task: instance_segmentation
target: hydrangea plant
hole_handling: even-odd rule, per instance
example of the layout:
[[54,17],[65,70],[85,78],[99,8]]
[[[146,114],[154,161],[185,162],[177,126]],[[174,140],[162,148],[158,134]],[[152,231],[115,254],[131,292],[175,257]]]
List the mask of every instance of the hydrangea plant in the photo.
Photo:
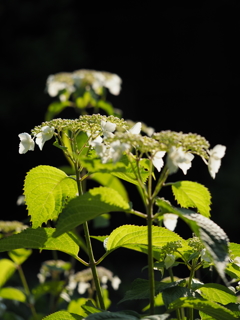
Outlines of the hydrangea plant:
[[[0,296],[3,300],[0,305],[0,313],[4,316],[7,312],[4,303],[6,299],[17,300],[28,305],[32,314],[29,319],[43,319],[47,320],[64,319],[102,319],[144,319],[176,319],[180,320],[207,319],[228,320],[240,318],[240,312],[238,306],[240,245],[230,242],[225,232],[210,219],[211,196],[209,190],[200,183],[187,180],[172,182],[175,173],[180,169],[185,177],[194,164],[195,157],[200,157],[214,180],[219,170],[227,147],[219,144],[212,148],[207,140],[198,134],[169,131],[157,131],[143,123],[124,120],[107,102],[103,103],[106,89],[116,96],[120,91],[121,79],[115,74],[90,70],[81,70],[71,73],[62,73],[50,76],[47,80],[47,90],[50,96],[58,97],[59,101],[50,105],[44,122],[34,127],[30,133],[20,133],[19,154],[34,151],[35,142],[43,152],[45,143],[51,143],[68,159],[69,169],[64,171],[53,166],[41,165],[31,169],[27,174],[24,183],[24,197],[30,219],[29,225],[19,228],[18,224],[11,234],[3,235],[0,241],[0,252],[8,251],[10,259],[0,259],[0,264],[6,279],[10,278],[17,266],[24,288],[23,290],[6,287],[4,277],[0,277]],[[121,283],[121,279],[101,265],[106,258],[111,259],[111,253],[121,247],[139,252],[146,256],[148,272],[148,279],[134,279],[132,284],[119,302],[122,307],[126,301],[141,300],[146,301],[144,310],[122,310],[118,312],[108,311],[111,303],[107,286],[108,281],[116,291]],[[51,250],[54,256],[58,250],[70,256],[69,262],[56,259],[43,262],[38,277],[40,285],[30,290],[27,284],[21,265],[31,253],[31,249]],[[140,217],[143,223],[139,225],[123,224],[104,236],[90,234],[89,222],[94,221],[98,218],[109,219],[109,213],[113,215],[126,213]],[[205,283],[199,276],[199,269],[214,268],[221,279],[221,283]],[[143,203],[141,211],[135,209],[127,189],[128,183],[136,186]],[[54,303],[50,311],[39,310],[36,301],[46,292],[52,295]],[[54,118],[67,106],[73,106],[80,110],[80,115],[75,119]],[[183,220],[192,231],[192,238],[186,239],[174,232],[179,219]],[[104,252],[98,259],[91,239],[102,242]],[[188,277],[178,278],[173,274],[182,264],[189,272]],[[161,196],[162,188],[170,188],[175,200],[171,202]],[[73,267],[76,262],[86,268],[77,273]],[[2,224],[0,231],[9,230],[9,224]],[[97,187],[91,187],[91,179],[98,183]],[[156,280],[156,272],[160,274],[160,280]],[[94,108],[89,114],[89,105]],[[105,113],[100,115],[99,108]]]

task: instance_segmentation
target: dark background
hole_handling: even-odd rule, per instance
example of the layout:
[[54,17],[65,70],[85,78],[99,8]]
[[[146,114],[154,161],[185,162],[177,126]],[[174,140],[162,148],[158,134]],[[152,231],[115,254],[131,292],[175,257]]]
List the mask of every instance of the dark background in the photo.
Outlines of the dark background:
[[[239,105],[240,65],[239,61],[240,1],[196,1],[192,3],[167,1],[165,5],[160,1],[157,7],[150,4],[135,2],[121,7],[117,1],[109,5],[89,3],[72,0],[44,0],[38,1],[16,0],[0,1],[0,67],[2,83],[0,87],[1,149],[2,220],[24,220],[28,216],[25,208],[16,206],[17,197],[22,193],[23,180],[27,171],[40,164],[61,165],[60,153],[49,145],[42,152],[37,149],[24,155],[18,153],[19,133],[28,132],[43,121],[47,106],[53,101],[45,91],[45,85],[48,75],[64,71],[69,72],[83,68],[116,73],[123,79],[122,92],[116,97],[109,94],[108,99],[118,108],[123,109],[123,118],[144,122],[158,131],[169,130],[198,133],[206,137],[212,147],[219,143],[227,146],[227,151],[215,180],[211,178],[204,163],[196,158],[186,178],[206,185],[212,194],[212,219],[224,229],[232,242],[239,242],[240,184],[240,162]],[[125,217],[111,219],[113,227],[126,222]],[[126,269],[115,266],[111,266],[117,273],[128,277]],[[185,228],[180,224],[176,231],[184,237]],[[132,253],[120,250],[119,254],[131,258]],[[180,171],[173,179],[186,179]],[[139,207],[139,202],[134,193],[133,204]],[[116,262],[118,254],[114,253]]]

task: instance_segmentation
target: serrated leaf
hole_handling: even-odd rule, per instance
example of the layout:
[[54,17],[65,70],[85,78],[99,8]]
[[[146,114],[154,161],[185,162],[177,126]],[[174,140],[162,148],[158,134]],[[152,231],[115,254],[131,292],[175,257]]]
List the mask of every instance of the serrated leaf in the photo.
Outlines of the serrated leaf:
[[[109,236],[106,243],[106,250],[113,250],[119,247],[127,247],[130,245],[137,245],[139,244],[144,245],[148,245],[148,241],[147,234],[148,236],[147,226],[123,225],[123,226],[116,228]],[[174,232],[162,227],[154,226],[152,228],[152,236],[153,246],[160,247],[165,246],[168,242],[177,241],[181,241],[186,246],[186,241]]]
[[90,220],[102,214],[110,212],[124,212],[130,210],[129,204],[120,196],[118,192],[113,189],[105,187],[99,187],[90,190],[82,195],[70,201],[66,207],[60,215],[57,224],[56,232],[54,236],[58,237],[57,236],[80,225],[85,222]]
[[184,208],[197,208],[198,212],[203,215],[207,217],[210,217],[210,213],[211,195],[208,189],[204,186],[198,183],[190,181],[179,181],[172,184],[172,190],[175,197],[175,198],[180,206]]
[[[86,298],[79,298],[77,299],[71,299],[71,300],[68,306],[67,311],[71,313],[79,314],[79,315],[87,317],[86,316],[90,313],[86,313],[85,309],[86,303],[90,300]],[[95,310],[93,311],[97,312],[101,312],[101,309],[100,311],[95,307],[94,306]]]
[[4,299],[8,299],[17,301],[22,302],[26,302],[26,297],[24,293],[20,290],[16,288],[10,287],[0,288],[0,297]]
[[47,222],[48,220],[57,218],[59,214],[62,210],[68,201],[73,198],[77,196],[77,185],[75,181],[71,179],[62,171],[54,167],[48,166],[39,166],[34,168],[28,172],[25,180],[24,187],[24,193],[29,215],[31,215],[32,227],[36,228]]
[[59,311],[57,312],[56,312],[50,315],[43,318],[42,320],[82,320],[83,318],[82,316],[72,313],[70,313],[66,311]]
[[175,300],[181,297],[191,297],[192,295],[192,291],[191,293],[190,289],[189,289],[185,287],[175,286],[176,287],[169,288],[163,291],[162,294],[162,298],[164,302],[164,306],[165,305],[167,309],[169,305],[169,304],[173,302]]
[[202,299],[190,298],[186,297],[188,298],[183,297],[176,300],[169,305],[168,312],[171,312],[179,308],[192,308],[201,311],[218,320],[233,320],[237,318],[233,312],[222,306],[214,302]]
[[211,301],[217,302],[223,305],[226,305],[230,303],[235,303],[237,302],[237,298],[233,291],[222,285],[213,283],[208,283],[199,288],[200,293],[202,296],[204,298]]
[[204,216],[186,209],[181,209],[173,207],[166,201],[159,199],[155,202],[160,208],[162,213],[168,212],[176,214],[184,220],[189,226],[195,234],[197,236],[201,239],[211,257],[212,261],[214,264],[219,274],[225,283],[228,284],[225,275],[225,269],[229,259],[228,252],[229,239],[224,231],[215,223],[211,220]]
[[95,180],[103,186],[111,188],[115,190],[122,196],[125,201],[129,202],[128,194],[127,193],[126,189],[121,181],[116,177],[108,173],[96,173],[91,175],[91,179]]
[[[0,276],[0,287],[2,287],[13,274],[16,270],[16,266],[11,260],[7,259],[0,259],[0,271],[1,269]],[[0,244],[2,242],[3,240],[0,240]],[[3,250],[6,251],[8,250]],[[7,239],[6,237],[5,239]]]
[[65,233],[57,238],[53,237],[53,235],[56,229],[52,228],[39,228],[35,229],[29,228],[20,233],[4,238],[0,240],[0,252],[8,251],[13,250],[20,248],[40,249],[51,250],[56,250],[64,252],[74,257],[77,257],[79,250],[79,246],[78,241],[75,235],[71,232]]

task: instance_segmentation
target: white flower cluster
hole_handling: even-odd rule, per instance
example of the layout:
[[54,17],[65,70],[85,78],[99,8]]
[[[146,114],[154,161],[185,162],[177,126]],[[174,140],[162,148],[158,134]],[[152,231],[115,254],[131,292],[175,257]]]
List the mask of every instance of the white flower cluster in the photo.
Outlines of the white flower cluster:
[[[32,136],[25,132],[18,135],[20,139],[19,149],[19,153],[21,154],[25,154],[28,150],[33,151],[35,146],[34,138],[30,137]],[[54,131],[56,129],[52,128],[54,127],[44,126],[39,133],[35,136],[36,139],[36,143],[39,147],[41,151],[46,141],[51,139],[53,137]]]
[[116,95],[120,94],[122,81],[120,77],[116,74],[105,72],[90,70],[81,69],[70,73],[65,72],[56,74],[54,75],[50,75],[47,79],[46,85],[48,94],[52,97],[58,96],[59,92],[65,89],[69,94],[73,93],[77,89],[75,88],[83,86],[87,89],[91,87],[96,94],[100,94],[103,87],[107,88],[111,94]]

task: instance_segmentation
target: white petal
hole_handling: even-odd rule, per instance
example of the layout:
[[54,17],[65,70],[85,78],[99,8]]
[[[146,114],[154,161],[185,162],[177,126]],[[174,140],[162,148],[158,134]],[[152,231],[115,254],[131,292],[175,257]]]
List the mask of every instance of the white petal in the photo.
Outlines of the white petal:
[[164,164],[163,159],[162,159],[166,152],[164,151],[160,151],[156,152],[152,159],[152,162],[155,167],[158,171],[159,173]]
[[79,282],[78,289],[78,293],[80,294],[84,294],[89,287],[90,287],[90,283],[84,282]]
[[137,122],[133,127],[129,129],[129,132],[133,134],[140,134],[141,130],[141,126],[142,126],[141,122]]
[[211,150],[210,151],[210,156],[214,156],[212,157],[220,159],[224,157],[226,149],[226,146],[221,145],[217,145]]
[[53,134],[55,129],[53,127],[45,126],[43,128],[42,126],[41,132],[36,135],[36,143],[39,147],[41,151],[43,147],[45,142],[49,140],[53,137]]
[[174,231],[177,224],[178,216],[179,215],[168,213],[167,213],[163,215],[163,223],[166,228],[172,231]]
[[106,131],[113,132],[116,128],[116,124],[112,123],[111,122],[102,120],[101,123],[101,125],[103,132]]
[[218,172],[221,165],[221,160],[219,159],[210,158],[208,164],[208,169],[210,174],[213,179],[215,178],[217,172]]
[[27,133],[22,133],[18,135],[20,139],[19,149],[19,153],[21,154],[25,154],[26,152],[30,150],[33,151],[34,149],[34,142],[30,135]]
[[113,289],[116,290],[118,289],[121,282],[120,278],[119,278],[116,276],[114,276],[111,282]]

